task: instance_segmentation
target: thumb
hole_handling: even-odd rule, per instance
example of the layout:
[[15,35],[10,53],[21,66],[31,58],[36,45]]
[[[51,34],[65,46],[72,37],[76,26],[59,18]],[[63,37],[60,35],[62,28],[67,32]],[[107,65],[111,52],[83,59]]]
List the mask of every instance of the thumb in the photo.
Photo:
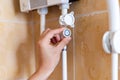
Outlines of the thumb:
[[61,50],[70,42],[71,38],[72,37],[66,37],[68,38],[64,38],[57,46],[58,49]]

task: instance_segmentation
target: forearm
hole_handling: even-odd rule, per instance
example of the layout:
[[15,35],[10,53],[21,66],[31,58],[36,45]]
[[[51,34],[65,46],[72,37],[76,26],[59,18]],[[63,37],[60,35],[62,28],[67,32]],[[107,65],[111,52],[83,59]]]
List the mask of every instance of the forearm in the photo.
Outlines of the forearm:
[[40,58],[42,63],[40,65],[42,66],[39,68],[40,69],[36,71],[28,80],[47,80],[47,79],[54,70],[58,63],[60,59],[61,52],[65,45],[67,45],[71,39],[71,37],[61,38],[60,34],[62,33],[65,28],[58,28],[60,29],[50,30],[51,29],[46,30],[41,34],[39,42],[40,54]]
[[44,67],[41,68],[32,75],[28,80],[47,80],[50,75],[53,71],[52,69],[48,68],[48,69]]

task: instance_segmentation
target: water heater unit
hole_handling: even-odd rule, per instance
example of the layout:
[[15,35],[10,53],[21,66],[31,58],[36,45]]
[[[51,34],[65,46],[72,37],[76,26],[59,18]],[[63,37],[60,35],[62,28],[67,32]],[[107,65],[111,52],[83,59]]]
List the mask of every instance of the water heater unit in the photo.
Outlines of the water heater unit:
[[20,8],[22,12],[27,12],[31,10],[37,9],[45,7],[47,7],[55,5],[59,5],[59,4],[71,2],[77,1],[79,0],[20,0]]
[[70,1],[68,0],[20,0],[20,7],[22,12],[26,12],[32,10],[41,8],[51,6],[60,4],[64,3],[68,3]]

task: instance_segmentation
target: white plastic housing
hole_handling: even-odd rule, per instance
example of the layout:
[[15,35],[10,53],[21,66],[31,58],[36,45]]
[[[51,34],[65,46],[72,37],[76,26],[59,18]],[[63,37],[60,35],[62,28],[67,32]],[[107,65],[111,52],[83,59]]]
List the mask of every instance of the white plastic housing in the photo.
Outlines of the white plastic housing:
[[63,15],[60,16],[59,21],[60,25],[67,26],[72,26],[70,27],[74,28],[75,19],[74,14],[74,12],[71,12],[71,13]]
[[56,5],[64,3],[68,3],[70,1],[68,0],[20,0],[20,8],[22,12],[27,12],[31,10],[38,9],[45,7]]

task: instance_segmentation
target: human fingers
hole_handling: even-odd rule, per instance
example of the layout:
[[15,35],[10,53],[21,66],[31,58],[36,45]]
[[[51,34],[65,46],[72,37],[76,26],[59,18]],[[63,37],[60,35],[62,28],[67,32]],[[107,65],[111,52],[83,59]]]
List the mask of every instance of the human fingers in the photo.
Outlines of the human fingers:
[[58,43],[61,39],[60,35],[58,34],[57,34],[51,39],[51,43],[54,44]]
[[[50,31],[46,34],[45,38],[47,39],[50,39],[54,37],[54,36],[59,34],[66,28],[57,28],[59,29],[49,30]],[[58,36],[57,37],[58,39]]]
[[48,28],[44,31],[43,31],[39,38],[38,44],[41,44],[46,43],[44,40],[45,35],[50,31],[50,28]]
[[55,36],[57,41],[59,42],[61,39],[61,38],[60,34],[56,34]]
[[72,37],[68,37],[64,38],[57,46],[57,49],[61,50],[70,42],[71,38]]
[[50,28],[47,28],[45,31],[43,31],[42,35],[48,34],[46,33],[49,32],[50,30]]

